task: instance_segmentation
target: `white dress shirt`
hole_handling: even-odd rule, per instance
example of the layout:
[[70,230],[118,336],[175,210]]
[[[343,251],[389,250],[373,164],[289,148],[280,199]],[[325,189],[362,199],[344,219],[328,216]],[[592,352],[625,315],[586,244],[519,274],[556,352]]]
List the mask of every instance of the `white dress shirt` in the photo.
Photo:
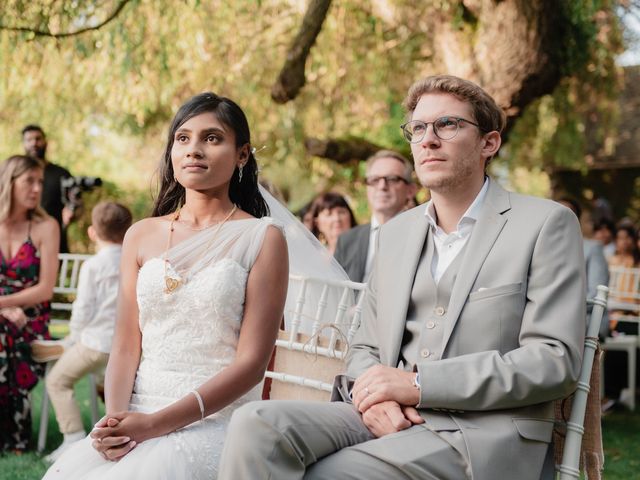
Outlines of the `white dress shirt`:
[[435,208],[431,200],[426,204],[425,215],[430,225],[431,231],[433,235],[435,249],[431,267],[431,272],[436,283],[438,283],[441,277],[463,248],[470,236],[476,222],[488,188],[488,178],[485,178],[483,186],[472,203],[467,210],[462,216],[457,224],[456,230],[448,234],[437,224],[437,216]]
[[373,261],[375,254],[377,238],[380,226],[380,224],[375,216],[372,216],[370,223],[370,232],[368,248],[366,261],[363,279],[363,281],[367,281],[369,275],[373,266]]
[[104,247],[95,255],[83,263],[80,269],[76,299],[73,303],[70,324],[70,333],[72,341],[79,342],[90,349],[105,353],[110,353],[116,317],[116,305],[119,277],[120,258],[122,249],[120,245],[110,245]]

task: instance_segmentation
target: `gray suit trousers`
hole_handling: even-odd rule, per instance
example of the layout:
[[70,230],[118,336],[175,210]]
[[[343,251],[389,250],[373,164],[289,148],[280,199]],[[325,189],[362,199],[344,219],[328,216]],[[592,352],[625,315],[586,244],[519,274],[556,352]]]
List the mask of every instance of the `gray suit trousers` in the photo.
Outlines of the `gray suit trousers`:
[[434,432],[420,425],[376,439],[364,425],[359,414],[351,404],[338,402],[273,401],[251,402],[236,410],[230,423],[220,465],[219,480],[256,479],[290,480],[297,479],[364,479],[370,480],[407,479],[465,479],[470,477],[465,444],[460,431]]

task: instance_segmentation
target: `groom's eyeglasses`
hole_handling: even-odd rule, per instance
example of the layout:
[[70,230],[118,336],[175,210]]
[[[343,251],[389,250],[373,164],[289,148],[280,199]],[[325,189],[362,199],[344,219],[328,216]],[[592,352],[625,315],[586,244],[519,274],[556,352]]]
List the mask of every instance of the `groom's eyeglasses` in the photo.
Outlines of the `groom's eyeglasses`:
[[386,184],[390,186],[395,186],[401,183],[409,184],[409,181],[403,177],[395,175],[390,175],[388,176],[370,176],[365,178],[365,182],[367,186],[378,186],[381,180]]
[[417,143],[422,141],[426,134],[429,124],[433,125],[433,130],[435,135],[442,140],[448,140],[452,139],[458,134],[461,121],[477,127],[483,131],[479,124],[460,117],[447,116],[438,118],[432,122],[425,122],[418,120],[414,120],[406,123],[400,126],[407,141],[411,143]]

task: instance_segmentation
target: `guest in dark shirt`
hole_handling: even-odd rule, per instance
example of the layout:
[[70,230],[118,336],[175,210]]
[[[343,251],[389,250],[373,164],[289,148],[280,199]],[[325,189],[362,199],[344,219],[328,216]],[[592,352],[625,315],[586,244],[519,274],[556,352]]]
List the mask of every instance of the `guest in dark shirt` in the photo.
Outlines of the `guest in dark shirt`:
[[39,125],[26,125],[22,131],[22,142],[26,154],[41,160],[45,164],[44,175],[44,181],[41,200],[41,205],[45,211],[57,221],[60,226],[60,252],[68,252],[66,232],[66,228],[73,219],[73,211],[65,205],[66,201],[63,197],[62,187],[61,183],[63,179],[71,177],[70,172],[64,168],[60,166],[47,161],[46,156],[47,142],[45,133]]

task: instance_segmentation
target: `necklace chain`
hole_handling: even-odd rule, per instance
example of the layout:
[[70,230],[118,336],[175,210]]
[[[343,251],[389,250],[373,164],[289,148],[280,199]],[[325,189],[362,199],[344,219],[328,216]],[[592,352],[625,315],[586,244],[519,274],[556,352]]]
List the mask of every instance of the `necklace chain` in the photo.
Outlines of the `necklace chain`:
[[187,228],[192,231],[202,231],[215,225],[221,222],[226,220],[225,219],[221,220],[214,220],[207,224],[201,227],[194,227],[189,225],[184,219],[180,220],[180,216],[183,210],[183,207],[180,207],[176,213],[173,221],[177,222],[181,224]]
[[[175,228],[174,225],[179,218],[181,207],[177,210],[170,223],[167,245],[163,257],[165,289],[165,293],[169,294],[176,290],[181,284],[185,283],[186,279],[181,278],[180,276],[174,277],[170,276],[167,271],[167,266],[168,262],[167,257],[171,244],[172,235]],[[206,253],[224,224],[230,219],[237,209],[236,204],[233,207],[223,220],[219,222],[216,228],[213,232],[209,241],[200,256],[201,259]],[[203,230],[208,227],[213,226],[211,224],[196,231]]]

